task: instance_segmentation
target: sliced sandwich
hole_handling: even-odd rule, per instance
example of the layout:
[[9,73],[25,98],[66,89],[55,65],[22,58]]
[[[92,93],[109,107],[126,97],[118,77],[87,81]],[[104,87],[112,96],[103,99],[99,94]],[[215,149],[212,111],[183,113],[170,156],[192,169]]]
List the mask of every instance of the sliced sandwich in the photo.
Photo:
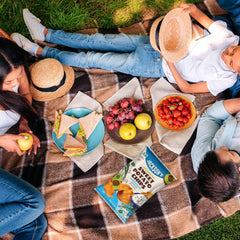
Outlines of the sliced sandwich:
[[66,137],[65,141],[63,145],[64,150],[65,148],[64,156],[77,156],[81,155],[87,151],[87,145],[85,141],[82,137],[77,134],[75,138],[72,136],[67,134]]
[[55,112],[55,119],[53,127],[53,131],[56,133],[56,137],[59,138],[65,133],[68,134],[72,134],[72,133],[69,128],[73,125],[77,123],[78,123],[78,119],[74,117],[73,117],[63,114],[61,110]]
[[85,116],[78,119],[79,124],[82,129],[83,129],[84,133],[85,140],[86,139],[88,139],[91,135],[94,130],[99,122],[102,118],[103,117],[101,113],[96,113],[98,112],[94,111],[89,114]]

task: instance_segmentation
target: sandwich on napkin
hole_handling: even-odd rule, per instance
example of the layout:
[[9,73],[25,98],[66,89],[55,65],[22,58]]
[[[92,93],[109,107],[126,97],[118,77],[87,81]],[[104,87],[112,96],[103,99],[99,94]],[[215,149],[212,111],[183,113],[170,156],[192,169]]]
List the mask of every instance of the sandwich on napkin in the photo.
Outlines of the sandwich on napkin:
[[63,113],[62,112],[60,109],[59,111],[55,111],[55,118],[53,127],[53,131],[56,133],[56,137],[59,138],[65,133],[68,134],[72,134],[72,133],[69,128],[73,125],[77,123],[78,123],[78,119],[74,117],[69,116]]
[[81,155],[87,151],[87,145],[85,140],[77,133],[77,134],[74,139],[74,137],[68,134],[66,136],[65,143],[64,141],[63,148],[65,149],[64,156],[77,156]]
[[100,113],[96,113],[98,112],[94,111],[89,114],[85,116],[78,119],[79,124],[81,129],[83,130],[84,138],[87,139],[90,137],[100,120],[102,119],[103,115]]

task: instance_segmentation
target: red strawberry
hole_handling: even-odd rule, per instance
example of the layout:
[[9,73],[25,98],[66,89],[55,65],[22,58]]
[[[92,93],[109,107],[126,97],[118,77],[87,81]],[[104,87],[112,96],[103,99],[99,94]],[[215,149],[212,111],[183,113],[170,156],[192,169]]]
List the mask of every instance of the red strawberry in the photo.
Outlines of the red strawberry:
[[176,118],[181,115],[181,112],[178,110],[174,110],[173,112],[173,116]]

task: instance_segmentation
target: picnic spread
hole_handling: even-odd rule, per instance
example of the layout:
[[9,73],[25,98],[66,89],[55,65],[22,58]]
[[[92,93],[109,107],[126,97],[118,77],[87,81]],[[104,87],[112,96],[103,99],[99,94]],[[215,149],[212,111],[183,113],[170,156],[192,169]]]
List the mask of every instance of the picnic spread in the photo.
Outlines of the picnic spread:
[[[32,184],[40,190],[46,201],[45,213],[48,221],[48,228],[42,240],[75,240],[79,239],[104,240],[108,239],[117,240],[132,239],[130,240],[172,239],[191,232],[212,221],[221,217],[228,217],[240,209],[239,197],[235,197],[227,202],[216,204],[207,199],[200,196],[196,184],[196,173],[193,171],[190,152],[195,136],[195,132],[201,111],[210,104],[214,103],[218,99],[209,93],[195,94],[182,94],[175,84],[171,84],[164,78],[157,79],[137,77],[117,72],[98,69],[84,69],[74,67],[75,81],[70,91],[60,98],[44,102],[33,101],[33,105],[41,117],[35,130],[35,134],[39,137],[41,145],[36,155],[25,155],[21,157],[14,153],[10,153],[0,148],[0,167],[19,176]],[[163,98],[171,94],[175,94],[186,97],[194,103],[197,113],[196,118],[190,127],[180,131],[173,131],[162,128],[154,119],[155,127],[150,137],[137,144],[129,145],[117,143],[110,138],[106,128],[103,140],[94,150],[87,154],[73,157],[63,156],[63,153],[55,143],[52,131],[55,111],[60,109],[64,111],[79,108],[85,108],[104,114],[109,106],[120,98],[133,96],[137,99],[142,98],[146,109],[153,112],[158,102]],[[137,157],[146,146],[150,147],[155,154],[176,178],[176,180],[167,185],[155,194],[142,206],[128,218],[127,222],[123,223],[113,211],[98,194],[95,190],[96,187],[106,183],[125,166]],[[146,34],[148,26],[141,24],[134,24],[131,28],[118,30],[122,32]],[[1,240],[13,239],[10,233],[0,237]],[[14,127],[10,131],[16,133],[18,129]]]

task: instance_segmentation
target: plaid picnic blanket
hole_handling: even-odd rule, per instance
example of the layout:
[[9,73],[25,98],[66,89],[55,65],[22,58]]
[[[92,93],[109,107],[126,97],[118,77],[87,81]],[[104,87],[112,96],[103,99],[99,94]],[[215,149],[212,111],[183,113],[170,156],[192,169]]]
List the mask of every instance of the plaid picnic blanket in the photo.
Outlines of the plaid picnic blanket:
[[[171,239],[185,234],[196,229],[213,220],[223,216],[228,216],[240,209],[239,198],[234,198],[227,202],[218,205],[206,199],[199,196],[196,184],[196,175],[193,170],[189,152],[191,147],[192,138],[179,156],[159,144],[155,130],[152,135],[153,144],[152,149],[175,176],[178,180],[161,190],[131,216],[126,224],[122,223],[110,208],[98,195],[93,188],[104,183],[131,160],[105,147],[105,155],[88,172],[84,173],[67,157],[63,157],[62,153],[56,146],[52,138],[52,126],[55,109],[65,109],[68,104],[78,91],[84,92],[101,103],[105,101],[132,78],[132,76],[109,71],[97,70],[87,70],[75,68],[76,79],[73,88],[66,96],[46,103],[34,102],[34,106],[43,118],[39,123],[37,134],[41,140],[41,146],[36,156],[32,155],[20,157],[1,149],[0,153],[1,159],[1,167],[28,181],[38,188],[44,196],[46,201],[46,208],[45,212],[48,220],[48,228],[43,240],[63,240],[92,239],[103,240],[110,239],[115,240],[136,239]],[[139,78],[147,106],[151,108],[151,97],[149,89],[157,79]],[[196,101],[197,109],[201,109],[205,105],[216,100],[209,94],[196,94]],[[104,141],[109,139],[106,133]],[[1,239],[9,239],[2,237]]]
[[[175,154],[159,144],[156,130],[152,135],[152,149],[178,180],[161,190],[150,199],[128,219],[127,223],[122,223],[116,215],[94,190],[96,186],[103,184],[131,160],[105,147],[103,156],[90,170],[85,173],[72,161],[61,152],[54,143],[52,136],[52,127],[55,109],[65,109],[78,91],[82,91],[102,104],[133,77],[122,73],[95,69],[90,70],[78,68],[74,68],[75,72],[75,82],[69,93],[62,97],[52,101],[42,103],[34,101],[33,104],[42,118],[36,129],[36,135],[41,139],[41,145],[36,156],[32,155],[19,157],[0,148],[0,167],[13,173],[31,183],[41,191],[46,201],[45,213],[48,220],[48,228],[42,240],[104,240],[108,239],[115,240],[123,240],[127,239],[136,240],[172,239],[193,231],[218,218],[230,216],[240,208],[239,198],[234,198],[224,203],[216,204],[200,196],[196,184],[196,175],[192,167],[190,152],[195,133],[188,142],[180,155]],[[152,109],[150,88],[158,79],[144,78],[139,78],[147,108]],[[198,110],[217,100],[209,93],[204,94],[196,94],[196,105]],[[11,233],[0,237],[3,240],[12,239]],[[143,24],[133,26],[134,31],[138,26],[142,29]],[[106,133],[103,141],[108,140],[108,134]]]

